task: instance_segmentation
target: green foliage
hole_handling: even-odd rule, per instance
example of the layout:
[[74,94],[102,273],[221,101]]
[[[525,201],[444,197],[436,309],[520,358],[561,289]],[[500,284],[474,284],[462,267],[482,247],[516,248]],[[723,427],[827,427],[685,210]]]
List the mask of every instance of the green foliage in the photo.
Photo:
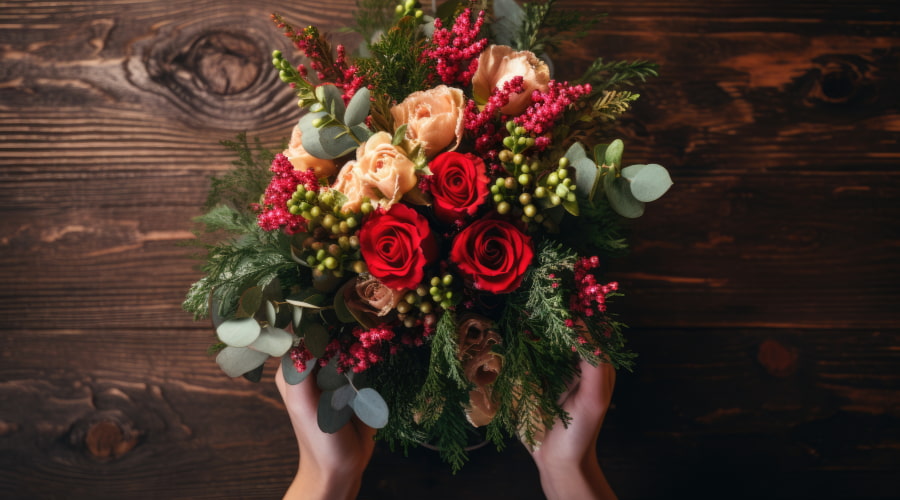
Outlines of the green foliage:
[[355,24],[349,28],[349,31],[360,33],[366,43],[370,43],[379,32],[388,28],[394,19],[397,0],[357,0],[353,18]]
[[536,54],[540,54],[557,51],[560,44],[564,41],[583,38],[597,19],[589,16],[586,17],[584,12],[572,10],[553,10],[556,0],[548,0],[543,3],[527,3],[522,5],[524,16],[519,32],[512,41],[513,48],[517,50],[528,50]]
[[[265,191],[271,176],[269,168],[275,156],[275,152],[264,147],[258,137],[252,146],[248,141],[245,132],[240,132],[234,140],[223,140],[220,144],[233,151],[238,157],[231,163],[236,167],[220,177],[212,177],[210,190],[205,205],[206,210],[212,209],[216,205],[222,203],[240,208],[247,208],[250,204],[259,202],[260,195]],[[279,150],[284,149],[284,143]]]
[[[576,359],[573,347],[582,355],[592,357],[593,353],[577,342],[575,331],[564,324],[570,315],[565,303],[566,291],[560,284],[564,275],[570,274],[575,262],[575,253],[553,242],[545,241],[538,245],[534,265],[526,274],[520,292],[511,296],[499,322],[499,331],[507,333],[499,350],[504,355],[504,365],[494,387],[500,401],[500,409],[490,425],[507,433],[518,433],[527,444],[534,444],[535,432],[544,425],[550,426],[557,417],[565,421],[569,417],[557,402],[576,371]],[[488,433],[495,440],[499,433],[495,428]]]
[[445,310],[436,326],[436,333],[432,336],[430,345],[431,355],[427,377],[417,397],[417,406],[423,416],[422,424],[425,429],[429,429],[439,417],[445,404],[444,399],[448,394],[462,389],[467,390],[470,384],[465,378],[460,363],[457,358],[458,348],[455,323],[451,312]]
[[602,95],[592,104],[593,118],[611,122],[615,120],[629,109],[632,103],[638,99],[641,95],[627,91],[606,90],[602,92]]
[[648,77],[658,77],[658,65],[648,61],[639,60],[630,62],[626,61],[604,62],[602,58],[597,58],[576,83],[590,83],[593,88],[593,92],[597,93],[606,90],[617,90],[622,88],[635,86],[638,80],[645,82]]
[[578,218],[568,218],[564,220],[561,229],[561,234],[573,236],[565,240],[574,249],[586,254],[591,252],[609,256],[616,256],[624,254],[628,247],[621,217],[611,208],[607,199],[601,196],[593,202],[581,201],[580,206],[581,211]]
[[411,93],[426,89],[428,76],[433,73],[429,63],[419,60],[418,56],[427,42],[419,26],[419,21],[412,17],[404,17],[393,27],[386,31],[380,40],[370,45],[370,57],[358,59],[357,64],[366,81],[374,85],[373,94],[385,94],[398,103]]
[[390,387],[390,391],[385,394],[391,416],[387,426],[378,432],[377,438],[388,442],[392,450],[400,446],[405,450],[427,440],[426,435],[414,421],[412,417],[416,410],[416,403],[419,392],[425,382],[425,377],[428,372],[429,352],[428,348],[405,348],[372,367],[367,373],[374,387]]
[[226,205],[219,205],[195,220],[209,233],[230,234],[230,238],[206,246],[207,253],[202,268],[205,276],[192,285],[183,304],[185,310],[194,314],[196,320],[208,315],[210,300],[219,306],[218,313],[225,317],[234,310],[242,292],[247,288],[254,286],[264,288],[279,276],[284,278],[283,286],[290,286],[295,279],[290,271],[296,269],[296,263],[291,260],[289,238],[280,232],[264,232],[256,223],[255,215],[249,212],[236,210]]

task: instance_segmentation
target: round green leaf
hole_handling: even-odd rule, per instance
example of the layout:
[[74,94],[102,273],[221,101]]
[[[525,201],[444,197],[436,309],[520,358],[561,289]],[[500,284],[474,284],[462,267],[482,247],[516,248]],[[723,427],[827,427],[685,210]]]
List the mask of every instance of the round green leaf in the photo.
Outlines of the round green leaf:
[[345,385],[349,384],[348,378],[343,374],[337,372],[337,358],[335,357],[330,360],[328,364],[324,366],[319,370],[316,381],[319,388],[325,391],[333,391]]
[[603,163],[608,166],[612,166],[621,167],[621,160],[624,149],[624,143],[620,139],[616,139],[605,148]]
[[317,422],[321,431],[328,433],[334,433],[341,429],[351,418],[353,414],[353,410],[349,405],[339,410],[333,408],[331,402],[334,391],[323,391],[318,402],[317,413]]
[[302,333],[306,346],[315,357],[321,357],[325,354],[327,345],[330,341],[330,337],[327,331],[323,325],[316,323],[311,323],[302,327],[303,329]]
[[238,377],[257,368],[261,365],[268,359],[269,355],[259,351],[241,347],[225,347],[217,356],[216,361],[222,370],[230,377]]
[[627,167],[622,170],[622,175],[630,181],[630,189],[633,196],[638,200],[644,202],[650,202],[654,201],[663,195],[673,184],[672,180],[667,170],[659,164],[647,164],[645,165],[634,165]]
[[241,296],[236,317],[245,318],[254,316],[261,306],[263,298],[263,291],[259,286],[254,286],[244,291]]
[[220,324],[216,331],[219,338],[222,342],[229,346],[236,347],[244,347],[249,345],[257,339],[261,331],[260,324],[252,317],[250,318],[234,319],[226,321]]
[[370,93],[368,87],[361,87],[354,95],[348,104],[344,118],[345,124],[351,127],[363,123],[370,111]]
[[290,333],[284,330],[276,328],[272,326],[267,326],[262,331],[259,336],[249,347],[256,350],[269,354],[270,356],[277,357],[284,355],[293,345],[294,336]]
[[383,428],[387,424],[389,416],[389,412],[387,404],[378,392],[371,388],[364,388],[359,391],[355,398],[352,399],[349,404],[358,417],[367,425],[373,428],[378,429]]
[[343,100],[343,92],[336,86],[332,84],[323,84],[316,88],[316,96],[324,106],[326,111],[340,121],[344,123],[345,107]]
[[265,301],[265,310],[267,323],[271,325],[275,325],[277,317],[277,313],[275,305],[270,301]]
[[346,384],[334,390],[331,401],[332,409],[339,410],[349,405],[358,393],[352,384]]
[[636,218],[642,216],[644,209],[644,203],[634,198],[631,192],[628,180],[622,177],[617,177],[613,171],[609,171],[604,177],[604,190],[612,208],[621,215],[627,218]]
[[294,363],[290,356],[284,355],[281,359],[282,373],[286,382],[291,385],[295,385],[303,381],[313,370],[317,364],[317,359],[315,358],[306,362],[306,369],[302,372],[298,372]]

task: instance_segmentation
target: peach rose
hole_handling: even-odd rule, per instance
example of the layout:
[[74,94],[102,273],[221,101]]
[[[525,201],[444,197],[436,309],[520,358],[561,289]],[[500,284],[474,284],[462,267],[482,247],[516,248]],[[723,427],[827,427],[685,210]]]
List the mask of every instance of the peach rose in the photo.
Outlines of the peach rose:
[[302,145],[302,133],[299,126],[295,126],[288,147],[282,154],[287,157],[296,170],[304,171],[312,169],[318,178],[328,178],[334,175],[338,169],[332,160],[318,158],[306,152]]
[[338,174],[334,183],[331,188],[345,195],[348,199],[343,205],[342,210],[358,212],[365,198],[369,198],[368,191],[363,183],[359,172],[356,167],[357,161],[348,161],[341,169]]
[[386,210],[401,199],[404,195],[415,187],[418,181],[415,169],[415,165],[403,152],[393,145],[391,135],[385,132],[377,132],[358,148],[357,153],[356,169],[365,188],[370,198]]
[[396,127],[407,124],[406,137],[410,142],[421,144],[428,159],[449,146],[451,151],[459,145],[464,129],[464,109],[466,101],[463,92],[459,89],[441,85],[428,90],[415,92],[406,97],[403,102],[393,107],[391,111]]
[[522,76],[524,80],[524,92],[517,94],[511,94],[509,103],[501,108],[501,114],[514,116],[523,113],[531,103],[531,96],[534,90],[547,91],[550,78],[549,67],[529,51],[516,51],[507,46],[491,45],[480,56],[477,70],[473,78],[473,93],[477,102],[485,103],[495,89],[501,90],[506,82],[517,76]]

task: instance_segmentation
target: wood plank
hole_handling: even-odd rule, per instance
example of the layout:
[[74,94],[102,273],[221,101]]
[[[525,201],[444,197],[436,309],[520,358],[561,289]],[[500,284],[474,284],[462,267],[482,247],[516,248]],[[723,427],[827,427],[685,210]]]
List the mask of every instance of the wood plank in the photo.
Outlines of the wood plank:
[[[781,484],[799,495],[811,477],[820,483],[808,491],[829,494],[825,486],[843,485],[864,475],[875,484],[886,485],[896,469],[900,435],[878,429],[897,429],[900,407],[894,395],[899,381],[897,344],[900,332],[777,330],[716,331],[702,330],[638,330],[629,337],[642,356],[634,374],[621,373],[613,406],[601,437],[599,452],[610,477],[625,499],[693,488],[701,499],[739,484],[746,486],[742,499],[766,493],[767,484]],[[165,494],[176,498],[211,497],[224,490],[243,498],[272,497],[287,485],[296,453],[284,412],[269,375],[259,384],[227,379],[202,352],[210,332],[125,331],[40,333],[0,339],[3,356],[17,361],[0,366],[0,399],[16,402],[0,411],[0,489],[33,497],[72,492],[70,498],[110,498],[126,493],[142,499]],[[431,450],[417,449],[406,458],[381,446],[367,474],[362,498],[395,498],[403,491],[415,490],[436,498],[494,498],[507,490],[519,498],[540,498],[533,466],[521,447],[512,442],[501,455],[490,449],[478,450],[460,474],[453,476]],[[90,430],[98,433],[110,424],[124,433],[90,445]],[[760,470],[768,472],[765,482],[753,484]],[[94,475],[101,471],[105,484],[97,486]],[[515,483],[496,479],[523,476]],[[652,488],[641,478],[656,477]],[[41,453],[21,455],[33,447]],[[777,470],[779,460],[790,466]]]
[[[628,337],[642,358],[634,374],[623,374],[598,447],[605,471],[622,498],[894,498],[899,467],[898,359],[900,268],[896,260],[900,150],[900,63],[900,17],[893,1],[832,2],[676,1],[605,2],[562,0],[560,6],[609,13],[557,68],[561,78],[575,78],[590,59],[651,59],[661,63],[661,76],[641,88],[642,98],[615,133],[626,141],[626,163],[659,162],[670,168],[677,185],[630,228],[635,246],[628,257],[608,262],[626,295],[613,306],[632,327]],[[338,0],[325,12],[316,1],[126,0],[44,2],[9,0],[0,10],[0,283],[0,494],[5,498],[272,498],[284,491],[296,462],[296,450],[274,386],[228,380],[204,353],[212,333],[178,308],[186,287],[199,276],[179,240],[189,237],[190,217],[199,213],[209,175],[227,170],[232,157],[216,143],[244,129],[275,145],[297,118],[297,108],[270,68],[268,51],[292,49],[267,18],[271,10],[281,11],[299,27],[312,23],[331,31],[348,23],[354,2]],[[407,459],[380,446],[365,478],[362,498],[542,498],[533,465],[521,447],[512,443],[502,454],[480,449],[461,473],[453,477],[432,452],[416,448]]]
[[[892,306],[900,292],[900,265],[895,258],[897,245],[896,225],[900,210],[893,202],[900,194],[895,174],[854,175],[833,173],[814,176],[804,174],[782,175],[779,184],[764,174],[684,178],[665,198],[649,206],[646,216],[631,225],[633,251],[627,258],[610,260],[611,278],[619,280],[626,296],[613,306],[633,326],[762,326],[867,328],[900,325],[897,309]],[[138,324],[190,327],[190,318],[178,309],[188,285],[199,277],[189,256],[190,250],[175,244],[191,237],[189,217],[198,213],[206,181],[192,172],[136,172],[125,180],[118,172],[107,172],[71,183],[62,183],[10,185],[0,188],[0,199],[20,200],[16,216],[0,222],[1,279],[11,286],[2,291],[0,309],[16,327],[65,328],[68,324],[97,328]],[[35,303],[56,305],[68,309],[67,317],[49,317],[43,308],[29,307]],[[27,206],[43,192],[51,199],[63,199],[63,206]],[[123,186],[111,193],[105,186]],[[67,199],[69,190],[79,194]]]

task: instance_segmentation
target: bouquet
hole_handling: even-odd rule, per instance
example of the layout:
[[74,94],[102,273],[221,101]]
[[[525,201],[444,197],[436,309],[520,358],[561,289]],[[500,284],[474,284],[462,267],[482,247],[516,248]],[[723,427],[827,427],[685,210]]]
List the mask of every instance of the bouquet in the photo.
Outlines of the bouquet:
[[473,2],[449,2],[430,17],[412,0],[399,5],[370,0],[360,2],[356,29],[368,40],[355,58],[312,27],[297,30],[278,14],[272,17],[306,59],[299,65],[277,50],[272,60],[280,78],[294,90],[303,113],[286,146],[277,155],[243,137],[225,143],[240,154],[234,171],[214,179],[207,212],[197,219],[206,233],[204,277],[192,286],[183,306],[198,318],[211,315],[218,339],[212,350],[225,374],[259,380],[266,359],[279,356],[285,380],[296,385],[313,372],[322,391],[316,426],[333,433],[356,415],[392,445],[433,445],[456,469],[464,463],[471,439],[492,441],[500,448],[508,436],[516,436],[528,446],[539,446],[546,427],[569,418],[558,401],[577,372],[578,359],[629,369],[635,356],[624,347],[623,326],[607,309],[607,301],[619,293],[617,283],[602,280],[602,259],[625,248],[621,219],[637,217],[673,184],[664,168],[655,164],[622,166],[623,142],[611,139],[613,123],[639,95],[627,89],[657,72],[651,62],[594,62],[577,82],[554,81],[550,56],[563,57],[555,50],[587,22],[581,13],[553,10],[554,1],[520,6],[511,1],[495,0],[490,8]]

